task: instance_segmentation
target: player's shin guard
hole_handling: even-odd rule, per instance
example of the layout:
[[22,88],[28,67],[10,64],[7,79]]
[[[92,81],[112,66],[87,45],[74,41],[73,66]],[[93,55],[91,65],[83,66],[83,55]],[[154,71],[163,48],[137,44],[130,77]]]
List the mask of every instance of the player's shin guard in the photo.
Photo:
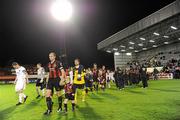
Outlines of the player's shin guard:
[[62,96],[61,96],[59,97],[58,97],[59,109],[62,109]]
[[67,112],[67,102],[66,104],[65,102],[64,107],[65,112]]
[[47,105],[48,110],[52,111],[52,101],[51,97],[47,97],[46,99]]

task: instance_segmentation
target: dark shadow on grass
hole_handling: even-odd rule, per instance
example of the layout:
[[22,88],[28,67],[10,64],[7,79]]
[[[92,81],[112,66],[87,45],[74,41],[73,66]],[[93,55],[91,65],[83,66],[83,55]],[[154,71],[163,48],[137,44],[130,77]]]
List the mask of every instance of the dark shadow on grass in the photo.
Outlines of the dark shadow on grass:
[[95,94],[92,94],[88,96],[90,97],[90,98],[95,100],[99,102],[103,102],[103,98],[102,98]]
[[[103,92],[99,94],[103,97],[107,97],[105,98],[110,99],[118,100],[119,98],[118,97],[108,93],[104,92]],[[117,95],[118,95],[118,94],[117,93]]]
[[147,95],[145,93],[140,91],[135,91],[130,89],[128,90],[127,91],[127,92],[135,94],[143,95]]
[[[95,113],[94,109],[92,107],[91,108],[87,102],[83,102],[85,103],[85,107],[79,107],[78,109],[82,115],[83,117],[83,119],[88,120],[93,120],[91,119],[96,120],[102,120],[102,117]],[[93,117],[93,118],[92,119],[92,117]]]
[[52,116],[52,114],[50,115],[44,115],[42,112],[42,115],[41,120],[50,120]]
[[76,112],[75,110],[73,113],[71,114],[73,114],[72,118],[69,118],[70,111],[71,112],[73,111],[69,110],[68,111],[66,114],[63,112],[57,114],[59,114],[57,118],[55,119],[57,120],[61,120],[59,119],[65,118],[65,120],[76,120],[77,119]]
[[5,109],[1,111],[0,112],[0,120],[4,120],[8,118],[6,117],[11,117],[9,116],[8,115],[13,112],[16,108],[16,106],[12,106],[10,107]]
[[[24,107],[21,111],[27,110],[25,111],[32,109],[34,108],[32,107],[35,107],[39,104],[42,99],[45,99],[43,98],[39,99],[35,99],[33,100],[28,104],[24,103]],[[27,100],[28,100],[28,99],[27,98]]]
[[165,92],[180,92],[179,90],[175,90],[165,89],[151,88],[153,90],[155,90]]
[[64,119],[69,120],[77,120],[76,111],[73,112],[73,117],[72,118],[68,118],[68,116]]

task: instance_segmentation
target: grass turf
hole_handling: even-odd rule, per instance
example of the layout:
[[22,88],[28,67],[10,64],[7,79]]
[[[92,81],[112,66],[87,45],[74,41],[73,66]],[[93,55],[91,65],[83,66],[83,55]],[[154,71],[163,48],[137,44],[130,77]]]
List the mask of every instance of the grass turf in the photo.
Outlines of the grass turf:
[[145,89],[138,87],[129,87],[122,91],[117,90],[114,86],[110,89],[109,89],[104,92],[94,93],[95,94],[90,93],[86,98],[86,102],[82,102],[78,98],[78,108],[76,108],[75,113],[71,113],[71,105],[69,101],[68,108],[69,110],[67,115],[62,114],[56,112],[57,106],[57,99],[54,95],[53,102],[54,100],[54,108],[53,113],[49,116],[44,116],[43,113],[46,109],[45,99],[36,99],[35,84],[29,84],[26,89],[25,93],[29,96],[26,103],[20,106],[14,106],[17,102],[18,98],[14,92],[14,85],[0,85],[0,120],[42,120],[40,119],[47,120],[87,120],[180,120],[180,80],[161,80],[157,81],[149,81],[149,88]]

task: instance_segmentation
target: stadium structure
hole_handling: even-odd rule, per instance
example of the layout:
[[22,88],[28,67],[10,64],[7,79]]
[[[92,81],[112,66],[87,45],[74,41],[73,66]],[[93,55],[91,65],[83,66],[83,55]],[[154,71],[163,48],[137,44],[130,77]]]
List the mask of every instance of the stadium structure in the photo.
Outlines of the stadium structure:
[[156,12],[131,25],[124,29],[111,36],[97,44],[97,46],[98,50],[99,50],[114,54],[114,60],[115,68],[117,67],[121,67],[125,66],[128,62],[135,60],[137,60],[141,63],[148,61],[149,61],[154,58],[155,58],[165,63],[172,57],[180,59],[180,0],[176,0],[176,1],[170,4]]

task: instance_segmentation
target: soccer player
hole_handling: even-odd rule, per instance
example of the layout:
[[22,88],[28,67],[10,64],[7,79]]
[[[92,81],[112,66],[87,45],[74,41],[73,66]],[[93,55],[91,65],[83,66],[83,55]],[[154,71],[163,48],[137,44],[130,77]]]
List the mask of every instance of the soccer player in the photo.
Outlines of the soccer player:
[[130,66],[129,75],[129,85],[132,85],[133,84],[134,74],[134,70],[132,66]]
[[122,71],[118,66],[116,70],[114,77],[115,76],[116,85],[119,90],[125,89],[124,88],[123,72]]
[[106,68],[103,64],[102,69],[102,78],[104,81],[104,86],[106,89]]
[[140,68],[140,77],[142,81],[143,87],[144,88],[148,87],[148,84],[147,79],[148,81],[147,76],[147,72],[146,68]]
[[72,105],[72,110],[74,113],[75,107],[75,95],[73,91],[73,85],[69,82],[67,80],[67,82],[64,87],[65,93],[64,106],[64,112],[67,113],[68,109],[67,104],[69,99],[70,101],[71,99]]
[[154,80],[158,80],[158,75],[159,71],[155,68],[157,67],[154,67],[153,74],[153,78]]
[[85,90],[87,95],[89,90],[92,92],[93,90],[92,86],[93,84],[93,79],[92,74],[90,69],[86,69],[85,78],[85,85],[86,89]]
[[85,101],[85,90],[84,89],[85,81],[84,77],[85,75],[84,71],[85,73],[83,65],[80,65],[80,60],[79,59],[75,59],[74,61],[75,67],[74,66],[74,71],[73,76],[74,74],[73,85],[73,90],[75,94],[75,101],[77,104],[77,89],[80,89],[82,92],[82,101]]
[[114,84],[115,82],[114,75],[114,71],[110,71],[110,79]]
[[128,80],[129,82],[129,75],[128,70],[124,69],[123,74],[124,81],[124,85],[128,86],[129,85]]
[[61,92],[60,92],[63,88],[64,87],[60,86],[60,81],[64,81],[65,79],[65,73],[64,69],[62,65],[59,61],[56,60],[56,54],[55,52],[51,52],[50,54],[49,52],[49,58],[50,62],[48,63],[47,70],[49,78],[47,83],[46,92],[46,96],[47,108],[48,108],[46,112],[45,111],[44,115],[49,115],[52,111],[53,102],[52,101],[52,91],[55,87],[57,98],[58,96],[58,101],[59,105],[58,112],[62,111],[62,99]]
[[42,91],[42,96],[45,96],[45,71],[40,62],[39,64],[38,62],[37,66],[38,70],[37,71],[37,76],[36,87],[37,95],[39,96],[35,97],[38,99],[40,96],[40,91]]
[[93,82],[94,86],[93,84],[95,90],[98,91],[99,87],[98,73],[98,70],[96,62],[95,64],[94,62],[92,71],[93,73]]
[[108,88],[111,88],[110,82],[111,82],[110,70],[107,70],[106,77],[106,83],[108,84],[106,84]]
[[134,78],[135,80],[135,84],[139,84],[140,80],[138,79],[140,79],[139,75],[140,77],[139,72],[139,68],[137,67],[136,66],[134,70],[135,74]]
[[27,96],[23,93],[24,89],[25,91],[26,85],[28,82],[28,75],[25,68],[21,66],[16,62],[13,62],[12,65],[16,72],[16,78],[14,82],[15,86],[15,90],[19,97],[19,101],[16,105],[16,106],[20,105],[24,102],[25,103],[28,97],[29,96]]
[[105,90],[105,82],[106,82],[104,77],[103,74],[103,70],[101,69],[99,69],[98,74],[98,79],[100,86],[100,87],[104,92]]

